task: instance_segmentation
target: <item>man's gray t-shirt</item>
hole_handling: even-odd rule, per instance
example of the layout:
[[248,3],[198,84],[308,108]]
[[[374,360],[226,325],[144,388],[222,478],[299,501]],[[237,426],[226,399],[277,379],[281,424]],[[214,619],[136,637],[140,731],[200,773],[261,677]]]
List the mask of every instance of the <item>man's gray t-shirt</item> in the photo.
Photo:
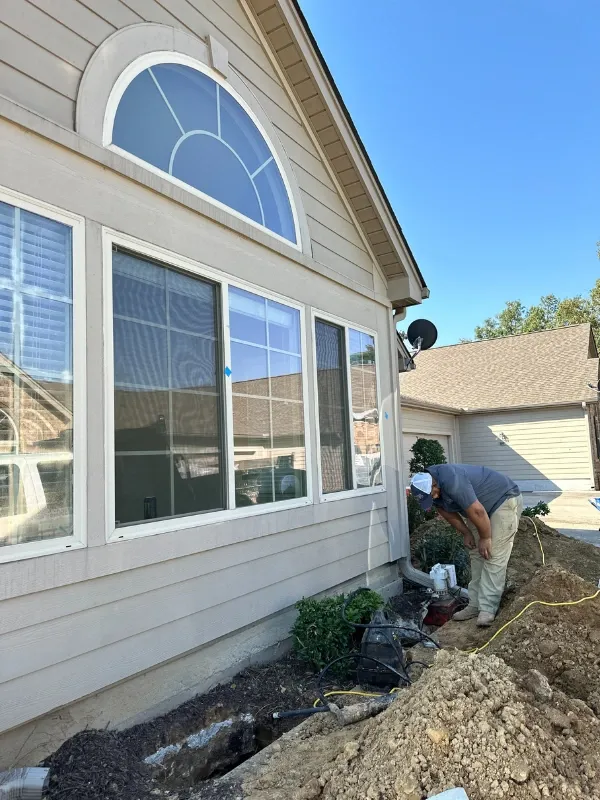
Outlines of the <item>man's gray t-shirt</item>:
[[441,497],[434,501],[434,505],[450,512],[462,513],[477,500],[482,504],[489,516],[501,506],[504,501],[512,497],[517,497],[521,493],[516,483],[506,476],[489,468],[480,466],[452,464],[444,464],[430,467],[427,471],[433,476],[441,491]]

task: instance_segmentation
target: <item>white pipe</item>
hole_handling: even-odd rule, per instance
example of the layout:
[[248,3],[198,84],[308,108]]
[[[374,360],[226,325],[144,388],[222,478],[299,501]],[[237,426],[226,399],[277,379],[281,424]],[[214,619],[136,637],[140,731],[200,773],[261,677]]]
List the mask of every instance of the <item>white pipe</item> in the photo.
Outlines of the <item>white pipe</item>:
[[45,768],[20,768],[0,773],[0,800],[42,800],[43,793],[45,789],[49,773],[49,769]]

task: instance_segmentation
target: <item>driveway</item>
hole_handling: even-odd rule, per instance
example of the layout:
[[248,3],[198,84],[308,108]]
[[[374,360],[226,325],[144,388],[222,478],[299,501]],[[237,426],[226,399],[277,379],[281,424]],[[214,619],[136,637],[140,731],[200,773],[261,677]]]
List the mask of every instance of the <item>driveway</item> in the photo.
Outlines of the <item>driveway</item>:
[[527,492],[523,494],[525,506],[533,506],[541,500],[549,505],[551,513],[545,520],[549,525],[566,535],[586,541],[600,547],[600,512],[595,509],[588,500],[593,497],[600,497],[600,491],[595,492],[536,493]]

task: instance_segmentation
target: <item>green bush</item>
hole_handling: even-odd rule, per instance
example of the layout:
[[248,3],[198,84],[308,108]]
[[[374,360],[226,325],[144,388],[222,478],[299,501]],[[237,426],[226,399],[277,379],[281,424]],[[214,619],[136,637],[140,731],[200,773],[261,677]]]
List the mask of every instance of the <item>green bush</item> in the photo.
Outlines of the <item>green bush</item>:
[[541,517],[549,515],[551,513],[548,505],[543,502],[539,502],[534,506],[530,506],[526,507],[523,511],[523,515],[528,517],[532,517],[539,516]]
[[[298,616],[291,631],[293,638],[293,649],[297,656],[311,666],[315,671],[319,671],[332,661],[341,656],[353,651],[356,630],[342,619],[341,612],[346,599],[345,594],[321,599],[304,599],[297,603]],[[369,622],[373,613],[384,605],[384,601],[378,593],[369,590],[358,594],[349,604],[346,610],[347,619],[364,625]],[[353,667],[352,661],[339,663],[331,673],[343,678]]]
[[411,475],[421,472],[425,472],[429,467],[439,464],[446,464],[446,459],[444,449],[438,440],[419,438],[415,443],[411,449],[413,456],[409,463],[409,467]]
[[423,523],[432,519],[436,516],[436,511],[433,509],[427,512],[423,511],[423,510],[414,496],[409,491],[407,494],[407,508],[408,514],[409,534],[412,535],[415,530],[420,527]]
[[443,526],[435,529],[424,536],[414,549],[414,555],[418,561],[420,569],[427,572],[436,564],[454,564],[456,568],[457,581],[460,586],[466,587],[470,579],[470,560],[468,551],[465,546],[462,535],[449,526]]

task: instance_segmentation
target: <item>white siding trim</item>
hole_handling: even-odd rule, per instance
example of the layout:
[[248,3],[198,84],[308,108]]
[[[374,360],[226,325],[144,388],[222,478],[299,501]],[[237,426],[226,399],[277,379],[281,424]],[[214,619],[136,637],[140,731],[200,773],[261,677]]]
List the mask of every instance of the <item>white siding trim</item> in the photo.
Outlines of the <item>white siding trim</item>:
[[73,359],[73,536],[0,547],[0,563],[25,559],[87,547],[87,420],[86,405],[87,401],[86,384],[86,283],[85,219],[44,202],[4,187],[0,187],[0,200],[9,204],[61,223],[72,228],[73,331],[72,335]]
[[[231,520],[275,513],[286,510],[312,505],[312,459],[310,433],[311,424],[306,339],[306,310],[304,306],[291,299],[273,293],[259,286],[235,279],[190,259],[110,229],[103,228],[104,288],[105,388],[106,422],[106,438],[105,442],[106,462],[106,542],[114,542],[166,533],[170,533]],[[112,271],[112,245],[122,246],[133,252],[181,269],[193,275],[210,279],[225,288],[224,298],[229,286],[236,286],[296,309],[300,312],[301,355],[303,375],[303,404],[305,427],[306,497],[251,507],[229,508],[221,511],[196,514],[116,528],[114,524],[115,511],[114,430],[114,357],[113,334]],[[227,427],[225,439],[228,444],[232,441],[232,429],[231,390],[225,390],[226,411],[224,423]],[[225,455],[224,461],[230,471],[229,456],[233,454],[232,450]],[[227,488],[231,488],[229,474]]]

